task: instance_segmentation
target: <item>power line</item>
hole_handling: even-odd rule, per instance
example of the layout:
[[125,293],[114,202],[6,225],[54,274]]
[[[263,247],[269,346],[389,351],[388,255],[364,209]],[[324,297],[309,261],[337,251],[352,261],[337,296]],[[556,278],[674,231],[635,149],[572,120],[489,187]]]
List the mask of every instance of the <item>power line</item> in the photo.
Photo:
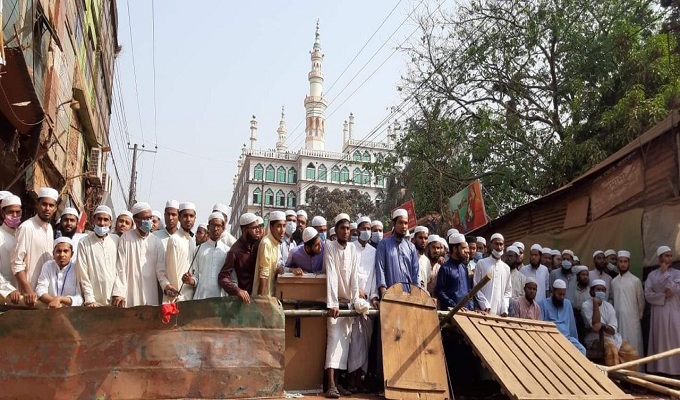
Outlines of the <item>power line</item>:
[[[156,88],[156,79],[155,36],[155,1],[153,0],[151,1],[152,17],[152,66],[153,88],[153,101],[154,123],[154,127],[155,149],[158,150],[157,122],[157,111]],[[156,161],[157,151],[155,151],[153,157],[151,175],[149,187],[149,193],[148,197],[152,196],[151,195],[153,185],[155,170],[155,165]]]
[[131,24],[130,9],[130,4],[129,0],[126,0],[127,6],[128,27],[129,29],[132,58],[133,70],[135,89],[137,104],[137,108],[140,128],[140,132],[143,138],[144,137],[142,120],[140,102],[139,98],[138,83],[136,68],[135,56],[133,36]]

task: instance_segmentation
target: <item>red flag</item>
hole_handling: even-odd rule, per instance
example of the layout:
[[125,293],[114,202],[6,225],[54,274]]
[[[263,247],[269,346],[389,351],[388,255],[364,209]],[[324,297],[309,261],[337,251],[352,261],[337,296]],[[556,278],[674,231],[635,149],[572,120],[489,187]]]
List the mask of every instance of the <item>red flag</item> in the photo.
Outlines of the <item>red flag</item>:
[[172,315],[180,314],[176,303],[174,302],[172,303],[161,304],[161,310],[162,322],[167,325],[170,321]]

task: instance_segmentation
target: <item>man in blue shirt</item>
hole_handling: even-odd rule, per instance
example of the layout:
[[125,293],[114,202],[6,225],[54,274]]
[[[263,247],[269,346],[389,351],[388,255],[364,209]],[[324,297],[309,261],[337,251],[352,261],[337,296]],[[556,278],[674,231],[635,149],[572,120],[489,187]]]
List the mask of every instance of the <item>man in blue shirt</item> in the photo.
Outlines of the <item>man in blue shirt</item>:
[[323,267],[323,244],[317,231],[312,227],[308,227],[303,230],[302,239],[303,243],[292,249],[289,253],[285,266],[295,275],[301,275],[304,273],[313,273],[317,274],[322,273]]
[[[465,236],[461,234],[454,234],[449,237],[449,260],[441,266],[437,275],[437,279],[435,292],[438,302],[438,308],[445,311],[456,306],[469,292],[467,265],[469,261],[469,248]],[[464,307],[468,309],[473,309],[472,301],[468,301]]]
[[575,319],[571,302],[566,298],[567,287],[565,282],[558,278],[553,284],[553,292],[551,297],[544,299],[540,302],[541,317],[543,321],[554,322],[561,333],[584,355],[586,354],[586,349],[578,340],[578,336]]
[[376,277],[376,281],[380,294],[381,298],[389,287],[397,283],[410,284],[419,286],[419,265],[418,261],[419,255],[417,250],[413,243],[404,237],[408,231],[408,212],[404,209],[397,209],[392,213],[393,229],[392,234],[390,238],[380,241],[378,245],[375,259]]

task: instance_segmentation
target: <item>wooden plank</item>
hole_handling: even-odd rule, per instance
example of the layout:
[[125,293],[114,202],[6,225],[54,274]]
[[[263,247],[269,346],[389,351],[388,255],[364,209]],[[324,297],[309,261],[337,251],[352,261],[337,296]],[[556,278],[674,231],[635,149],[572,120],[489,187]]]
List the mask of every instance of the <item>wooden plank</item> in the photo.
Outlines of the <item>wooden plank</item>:
[[446,389],[446,387],[436,382],[431,382],[409,381],[402,380],[397,382],[393,382],[388,380],[386,383],[386,387],[395,389],[410,390],[429,391],[444,392]]
[[[626,394],[625,394],[621,396],[615,395],[591,395],[555,396],[551,396],[549,400],[626,400],[635,398]],[[544,396],[536,395],[525,395],[518,397],[518,400],[546,400]]]
[[551,328],[555,331],[559,332],[556,327],[554,323],[550,322],[541,321],[535,320],[529,320],[516,318],[495,316],[493,315],[486,315],[476,312],[468,312],[467,315],[471,318],[477,320],[494,321],[498,321],[505,322],[503,321],[517,322],[527,326],[539,326],[549,328]]
[[[498,327],[502,326],[504,330],[505,329],[512,330],[517,330],[529,332],[546,332],[546,328],[538,327],[526,327],[522,325],[514,326],[509,325],[505,326],[499,325],[501,321],[496,322],[486,321],[480,321],[476,324],[484,326]],[[548,333],[557,334],[561,334],[558,330],[553,332],[547,332]],[[503,321],[506,322],[511,322],[509,321]]]
[[436,309],[434,301],[427,292],[414,285],[411,285],[411,293],[403,291],[403,284],[395,284],[385,294],[382,299],[382,301],[390,301],[403,303],[409,305],[413,305],[415,304],[425,306],[432,309]]

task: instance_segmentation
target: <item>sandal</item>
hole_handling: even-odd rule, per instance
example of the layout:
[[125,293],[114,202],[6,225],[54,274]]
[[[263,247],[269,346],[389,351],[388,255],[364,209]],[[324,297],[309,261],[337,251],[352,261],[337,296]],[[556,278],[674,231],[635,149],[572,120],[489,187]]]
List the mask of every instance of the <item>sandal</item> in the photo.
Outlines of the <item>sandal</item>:
[[353,393],[351,391],[346,389],[341,385],[337,385],[336,387],[338,392],[341,396],[349,396]]
[[325,393],[326,398],[331,398],[336,399],[340,398],[340,394],[337,388],[338,387],[332,387],[327,390],[326,395]]

